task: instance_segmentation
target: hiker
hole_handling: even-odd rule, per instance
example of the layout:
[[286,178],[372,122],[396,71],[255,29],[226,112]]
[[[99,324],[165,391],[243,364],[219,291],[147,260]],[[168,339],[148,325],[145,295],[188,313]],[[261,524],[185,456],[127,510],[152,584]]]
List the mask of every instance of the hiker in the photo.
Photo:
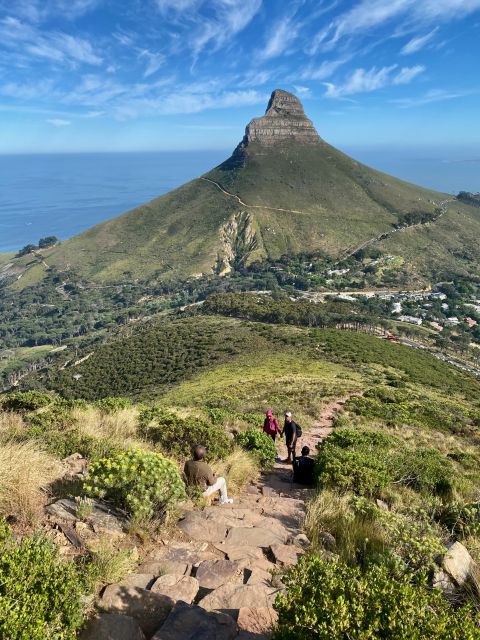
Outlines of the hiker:
[[264,422],[263,431],[272,437],[273,440],[275,441],[277,434],[281,434],[282,432],[280,428],[278,420],[274,417],[273,413],[274,412],[270,409],[266,411],[266,416]]
[[301,456],[294,458],[293,467],[293,482],[305,485],[314,485],[314,468],[315,464],[313,459],[309,457],[310,451],[309,446],[304,446],[301,451]]
[[203,497],[209,497],[218,490],[220,493],[220,505],[233,503],[233,499],[229,498],[227,492],[227,488],[225,478],[221,477],[216,477],[209,466],[204,460],[206,453],[206,448],[202,445],[196,445],[193,450],[193,460],[187,461],[184,468],[184,471],[188,485],[201,487]]
[[296,456],[296,447],[298,438],[303,434],[300,426],[293,420],[291,411],[286,411],[284,417],[284,426],[281,435],[285,435],[287,449],[288,451],[288,457],[282,462],[289,463],[293,463]]

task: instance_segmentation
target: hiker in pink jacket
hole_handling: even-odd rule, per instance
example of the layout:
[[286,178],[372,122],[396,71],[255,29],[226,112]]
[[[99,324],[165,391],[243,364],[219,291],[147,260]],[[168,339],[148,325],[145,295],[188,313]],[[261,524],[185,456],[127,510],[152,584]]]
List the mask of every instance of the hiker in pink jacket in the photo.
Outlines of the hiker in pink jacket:
[[273,412],[270,408],[266,413],[266,416],[264,422],[263,431],[272,437],[273,440],[275,441],[277,433],[281,435],[281,429],[278,420],[274,417]]

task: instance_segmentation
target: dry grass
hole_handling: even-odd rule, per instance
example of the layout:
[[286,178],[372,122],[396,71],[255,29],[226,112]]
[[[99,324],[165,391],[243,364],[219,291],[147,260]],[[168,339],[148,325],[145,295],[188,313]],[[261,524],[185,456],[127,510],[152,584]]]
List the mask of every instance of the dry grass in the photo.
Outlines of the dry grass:
[[63,469],[61,463],[51,455],[43,451],[33,442],[25,442],[21,443],[7,442],[0,446],[0,511],[6,514],[13,514],[23,525],[33,525],[40,516],[45,502],[48,485],[63,475]]
[[97,588],[103,585],[120,581],[133,571],[138,561],[138,552],[136,548],[119,549],[115,547],[111,540],[106,537],[102,537],[93,543],[89,550],[89,567],[90,575],[95,587]]
[[20,432],[24,430],[25,426],[22,418],[19,414],[11,412],[0,412],[0,440],[3,441],[8,440],[13,437]]
[[235,449],[226,459],[219,462],[215,465],[215,471],[218,476],[223,476],[226,480],[229,494],[237,495],[250,483],[256,480],[260,474],[258,465],[254,458],[247,452],[241,449]]
[[114,413],[106,413],[94,407],[90,407],[86,409],[77,409],[72,412],[72,416],[77,424],[80,431],[85,435],[93,437],[110,437],[122,439],[134,438],[137,433],[138,417],[139,413],[137,409],[133,408],[122,409]]

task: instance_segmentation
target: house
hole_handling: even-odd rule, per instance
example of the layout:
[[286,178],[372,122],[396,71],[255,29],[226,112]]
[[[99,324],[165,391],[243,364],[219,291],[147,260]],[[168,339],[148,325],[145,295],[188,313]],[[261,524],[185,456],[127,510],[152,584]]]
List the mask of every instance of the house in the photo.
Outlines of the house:
[[401,321],[406,322],[417,325],[422,325],[423,321],[421,318],[419,318],[412,316],[406,315],[402,315],[397,318]]

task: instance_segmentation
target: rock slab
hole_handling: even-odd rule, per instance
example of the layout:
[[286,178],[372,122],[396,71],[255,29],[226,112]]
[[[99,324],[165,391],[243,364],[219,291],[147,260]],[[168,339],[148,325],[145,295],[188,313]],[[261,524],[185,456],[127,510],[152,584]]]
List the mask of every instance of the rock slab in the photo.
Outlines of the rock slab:
[[239,637],[244,639],[251,638],[254,640],[267,639],[271,637],[272,630],[278,619],[278,615],[274,609],[270,607],[249,608],[244,607],[239,610],[237,624],[240,632]]
[[222,586],[209,594],[200,601],[200,606],[209,611],[219,611],[235,616],[236,612],[243,607],[251,608],[264,607],[272,607],[277,592],[276,588],[262,584],[245,585],[233,583],[229,583]]
[[137,621],[144,633],[149,636],[155,632],[165,621],[173,607],[174,603],[172,599],[159,593],[153,593],[144,589],[118,584],[113,584],[106,587],[99,602],[101,608],[108,613],[124,614],[133,618]]
[[90,620],[80,634],[79,640],[145,640],[145,637],[137,621],[132,617],[111,613],[104,613]]
[[178,602],[172,610],[164,624],[155,634],[151,640],[233,640],[237,635],[237,626],[235,622],[230,616],[214,612],[208,612],[200,607],[188,605],[182,602]]
[[188,536],[193,540],[214,543],[220,542],[226,538],[227,528],[222,522],[219,522],[212,518],[207,518],[203,513],[192,511],[187,513],[185,517],[178,523],[178,527]]
[[288,537],[288,532],[283,527],[279,526],[274,529],[263,527],[236,527],[229,530],[226,541],[228,545],[237,546],[245,546],[267,548],[275,544],[284,544]]
[[201,563],[197,570],[195,575],[201,587],[209,589],[216,589],[225,584],[233,580],[239,573],[239,564],[228,560],[217,560],[215,561],[205,561]]
[[199,583],[197,579],[190,576],[170,574],[166,574],[158,578],[151,587],[151,591],[155,593],[161,594],[170,598],[176,602],[180,600],[189,604],[193,602],[199,590]]

